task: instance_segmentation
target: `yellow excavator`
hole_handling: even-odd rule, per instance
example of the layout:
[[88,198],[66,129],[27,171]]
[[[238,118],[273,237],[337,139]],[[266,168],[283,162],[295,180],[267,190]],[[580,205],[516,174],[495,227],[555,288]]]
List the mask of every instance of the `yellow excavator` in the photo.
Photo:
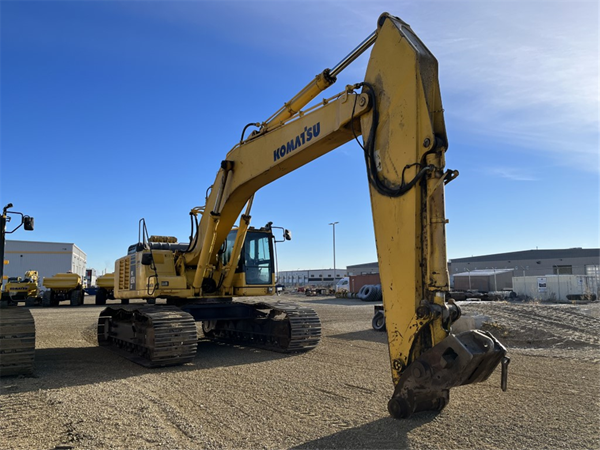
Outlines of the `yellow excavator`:
[[[460,308],[450,299],[446,255],[444,186],[459,174],[445,168],[445,153],[448,147],[435,58],[404,21],[387,13],[380,16],[376,31],[332,69],[326,69],[266,121],[255,124],[256,130],[241,139],[224,158],[204,207],[194,208],[190,214],[193,230],[189,244],[180,244],[172,237],[148,236],[144,220],[140,220],[138,240],[115,264],[114,297],[121,300],[121,305],[104,308],[98,321],[98,344],[114,349],[141,364],[152,367],[186,363],[194,358],[197,344],[196,321],[200,321],[206,337],[284,352],[308,351],[318,345],[322,325],[312,308],[235,298],[274,294],[275,284],[273,257],[274,230],[283,231],[283,239],[289,238],[289,232],[269,224],[259,228],[250,227],[252,201],[257,190],[346,143],[362,136],[374,223],[394,391],[387,408],[394,418],[405,418],[419,411],[444,409],[452,387],[485,381],[500,364],[502,368],[501,387],[506,390],[508,358],[504,346],[488,332],[473,330],[454,335],[452,325],[460,316]],[[5,336],[20,345],[27,345],[25,367],[32,367],[32,319],[27,309],[12,308],[0,311]],[[337,74],[373,45],[364,80],[311,107],[306,107],[316,96],[335,82]],[[0,346],[0,373],[17,373],[20,356],[12,348]],[[12,315],[27,311],[24,323],[7,332],[17,318]],[[126,304],[133,298],[145,298],[149,304]],[[7,209],[3,209],[1,226],[4,231]],[[167,304],[156,304],[157,297],[167,299]],[[17,332],[26,332],[27,336],[17,337]]]
[[23,301],[27,306],[32,306],[41,303],[42,300],[40,296],[39,284],[39,276],[37,271],[26,271],[23,277],[9,277],[2,293],[2,300],[6,301],[10,304],[17,304],[19,301]]
[[[101,313],[98,324],[99,344],[121,352],[133,361],[149,366],[180,364],[194,359],[197,342],[195,321],[201,321],[205,336],[219,340],[285,352],[308,351],[318,344],[321,333],[320,319],[312,309],[293,305],[233,298],[273,295],[275,283],[273,256],[274,229],[271,223],[259,228],[250,227],[250,213],[255,191],[354,139],[364,151],[377,247],[394,391],[387,408],[394,418],[404,418],[422,410],[441,410],[448,402],[450,388],[486,380],[498,365],[502,366],[501,388],[506,389],[508,357],[505,347],[488,332],[473,330],[456,335],[452,333],[452,325],[460,316],[460,308],[450,299],[446,252],[444,186],[458,175],[457,171],[445,169],[445,154],[448,147],[436,60],[406,22],[385,12],[378,20],[377,29],[336,66],[321,73],[266,121],[251,125],[257,128],[246,137],[247,125],[240,140],[222,162],[204,206],[190,210],[193,231],[189,243],[181,244],[174,237],[148,236],[144,219],[139,223],[138,240],[115,265],[114,297],[121,300],[144,298],[148,304],[110,306]],[[337,74],[372,46],[365,79],[312,106],[307,106],[316,96],[335,82]],[[157,298],[166,299],[166,305],[156,303]],[[284,238],[290,233],[282,229]]]

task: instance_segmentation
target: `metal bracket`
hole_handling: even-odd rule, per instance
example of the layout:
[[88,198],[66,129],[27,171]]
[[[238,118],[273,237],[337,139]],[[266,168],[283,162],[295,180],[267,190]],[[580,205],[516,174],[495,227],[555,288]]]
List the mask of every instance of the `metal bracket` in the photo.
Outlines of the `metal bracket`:
[[422,354],[405,369],[388,404],[388,409],[391,415],[396,418],[407,418],[417,411],[441,411],[449,401],[449,391],[452,387],[485,381],[493,372],[501,361],[503,366],[503,387],[506,387],[506,368],[509,360],[506,356],[507,349],[490,333],[479,330],[472,330],[456,335],[452,334],[438,344]]

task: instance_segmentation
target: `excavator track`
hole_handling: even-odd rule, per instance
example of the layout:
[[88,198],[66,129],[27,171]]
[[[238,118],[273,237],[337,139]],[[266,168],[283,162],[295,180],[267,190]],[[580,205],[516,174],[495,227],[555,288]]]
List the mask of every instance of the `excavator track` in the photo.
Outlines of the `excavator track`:
[[0,309],[0,376],[21,375],[28,375],[32,373],[33,369],[35,350],[35,325],[33,317],[29,309],[17,307],[6,307]]
[[309,351],[317,346],[321,337],[321,322],[315,311],[310,308],[280,303],[272,304],[262,303],[247,303],[255,308],[257,316],[252,319],[238,319],[209,321],[203,322],[203,331],[205,336],[210,339],[236,345],[241,345],[261,348],[277,352],[288,353]]
[[182,364],[193,361],[197,348],[197,331],[195,321],[191,315],[173,306],[127,306],[111,307],[104,309],[100,315],[98,323],[98,341],[99,345],[114,351],[135,363],[148,367],[158,367]]

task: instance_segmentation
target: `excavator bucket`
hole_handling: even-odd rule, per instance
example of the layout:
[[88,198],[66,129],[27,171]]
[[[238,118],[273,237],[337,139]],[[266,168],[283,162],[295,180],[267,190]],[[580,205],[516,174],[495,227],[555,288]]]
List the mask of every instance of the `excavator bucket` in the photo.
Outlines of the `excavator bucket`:
[[402,375],[388,404],[388,410],[392,416],[399,419],[406,418],[419,411],[432,410],[442,410],[449,401],[449,390],[453,387],[485,381],[501,362],[502,364],[502,389],[506,391],[506,379],[509,360],[506,355],[507,349],[491,334],[480,330],[470,330],[457,335],[451,334],[432,348],[424,352],[404,370]]

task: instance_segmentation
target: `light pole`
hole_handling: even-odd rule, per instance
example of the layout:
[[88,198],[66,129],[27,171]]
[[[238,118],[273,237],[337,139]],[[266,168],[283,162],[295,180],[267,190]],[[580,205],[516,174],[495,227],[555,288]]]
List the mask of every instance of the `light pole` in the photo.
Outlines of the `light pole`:
[[333,228],[333,267],[334,271],[333,280],[334,289],[335,289],[336,281],[336,260],[335,241],[335,225],[339,223],[340,222],[332,222],[334,223],[329,223]]

